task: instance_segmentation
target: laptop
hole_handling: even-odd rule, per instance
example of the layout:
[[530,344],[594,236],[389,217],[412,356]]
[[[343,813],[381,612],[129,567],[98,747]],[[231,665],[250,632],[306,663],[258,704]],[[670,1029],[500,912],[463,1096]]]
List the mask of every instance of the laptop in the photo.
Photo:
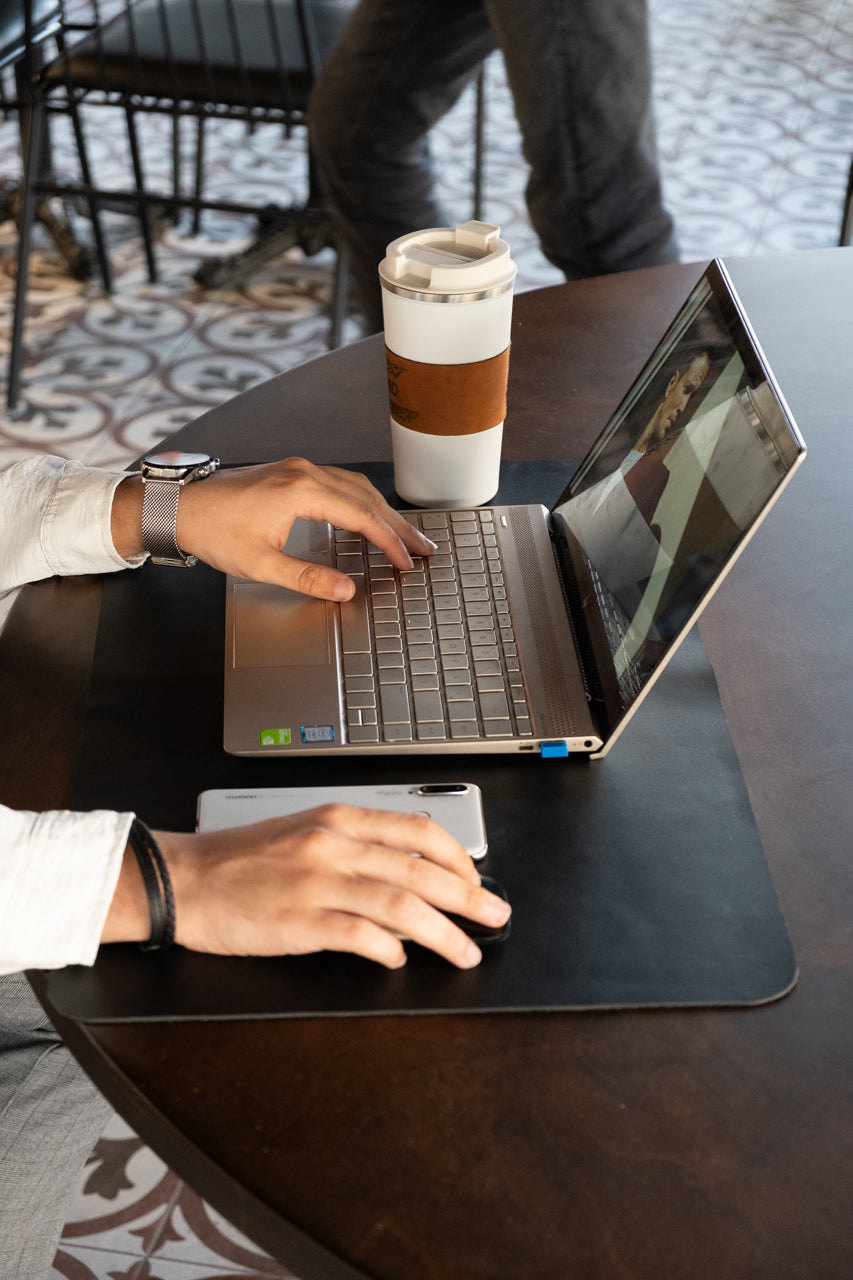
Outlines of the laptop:
[[382,553],[351,532],[322,523],[296,522],[286,549],[307,560],[335,564],[353,577],[357,594],[345,605],[309,599],[284,588],[227,578],[224,749],[245,756],[502,752],[603,757],[611,748],[744,547],[804,458],[806,449],[723,264],[714,260],[688,297],[623,400],[554,505],[493,506],[469,510],[403,512],[439,549],[407,573],[396,570]]

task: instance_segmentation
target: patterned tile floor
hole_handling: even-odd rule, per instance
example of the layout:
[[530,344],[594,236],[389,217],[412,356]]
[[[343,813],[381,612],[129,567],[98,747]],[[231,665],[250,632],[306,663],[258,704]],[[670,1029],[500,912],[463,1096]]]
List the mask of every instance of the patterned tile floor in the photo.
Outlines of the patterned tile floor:
[[[119,467],[210,406],[325,349],[324,303],[330,290],[330,261],[286,255],[235,291],[202,293],[190,278],[201,256],[232,250],[247,233],[245,223],[210,217],[199,241],[185,239],[172,227],[159,229],[160,284],[147,285],[134,223],[113,215],[110,235],[117,284],[111,297],[67,279],[46,240],[34,260],[26,343],[25,391],[15,414],[0,414],[0,467],[37,450]],[[677,219],[684,260],[825,247],[837,243],[844,190],[853,149],[853,1],[843,0],[650,0],[661,160],[667,202]],[[86,1170],[52,1275],[67,1280],[191,1280],[290,1275],[230,1228],[172,1174],[115,1118]],[[561,276],[543,259],[523,211],[524,164],[499,58],[489,64],[485,218],[500,224],[519,262],[519,289],[557,282]],[[301,154],[263,129],[247,140],[235,126],[224,126],[210,183],[256,191],[259,202],[300,195]],[[470,216],[471,97],[443,123],[435,138],[436,176],[450,218]],[[0,358],[4,363],[14,274],[14,232],[0,226]],[[99,173],[121,164],[120,141],[111,130],[100,128],[92,141]],[[19,165],[14,126],[0,123],[0,173],[11,176]],[[152,119],[146,138],[151,172],[165,167],[165,134]]]

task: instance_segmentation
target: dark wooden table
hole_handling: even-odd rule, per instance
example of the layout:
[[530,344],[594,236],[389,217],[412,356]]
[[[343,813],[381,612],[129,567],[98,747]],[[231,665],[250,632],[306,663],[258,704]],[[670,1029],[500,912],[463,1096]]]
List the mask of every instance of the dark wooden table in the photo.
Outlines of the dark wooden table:
[[[75,1054],[129,1122],[196,1189],[303,1278],[397,1280],[627,1280],[769,1280],[849,1280],[853,1270],[853,596],[853,426],[849,380],[853,342],[853,249],[733,261],[729,266],[808,445],[811,457],[703,618],[702,630],[800,967],[800,984],[790,997],[761,1009],[84,1026],[58,1022]],[[686,264],[548,289],[517,298],[505,453],[508,458],[577,457],[599,429],[702,268]],[[0,644],[0,698],[6,727],[0,752],[0,793],[5,802],[36,809],[69,803],[98,612],[98,580],[41,583],[23,592]],[[292,371],[207,414],[179,437],[239,461],[305,452],[319,461],[383,459],[388,453],[381,344],[372,339]]]

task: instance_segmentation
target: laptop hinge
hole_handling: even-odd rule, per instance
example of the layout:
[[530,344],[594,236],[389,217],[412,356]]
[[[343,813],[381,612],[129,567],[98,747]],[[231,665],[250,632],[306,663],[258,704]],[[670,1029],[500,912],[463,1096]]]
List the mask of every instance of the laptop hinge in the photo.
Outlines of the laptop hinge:
[[567,541],[551,523],[549,529],[552,549],[585,691],[590,707],[597,712],[604,712],[605,701],[597,670],[592,642],[585,619],[582,598],[575,571],[569,553]]

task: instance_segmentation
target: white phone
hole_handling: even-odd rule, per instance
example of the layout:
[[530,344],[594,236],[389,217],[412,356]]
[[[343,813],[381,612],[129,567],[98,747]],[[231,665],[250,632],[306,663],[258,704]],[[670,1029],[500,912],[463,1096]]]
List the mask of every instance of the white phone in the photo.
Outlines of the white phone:
[[278,816],[284,816],[332,802],[341,802],[375,809],[425,813],[456,838],[474,860],[481,860],[488,850],[481,791],[477,785],[463,782],[449,783],[428,782],[411,784],[378,784],[325,787],[240,788],[228,790],[208,790],[199,795],[197,809],[197,830],[202,831],[220,830]]

